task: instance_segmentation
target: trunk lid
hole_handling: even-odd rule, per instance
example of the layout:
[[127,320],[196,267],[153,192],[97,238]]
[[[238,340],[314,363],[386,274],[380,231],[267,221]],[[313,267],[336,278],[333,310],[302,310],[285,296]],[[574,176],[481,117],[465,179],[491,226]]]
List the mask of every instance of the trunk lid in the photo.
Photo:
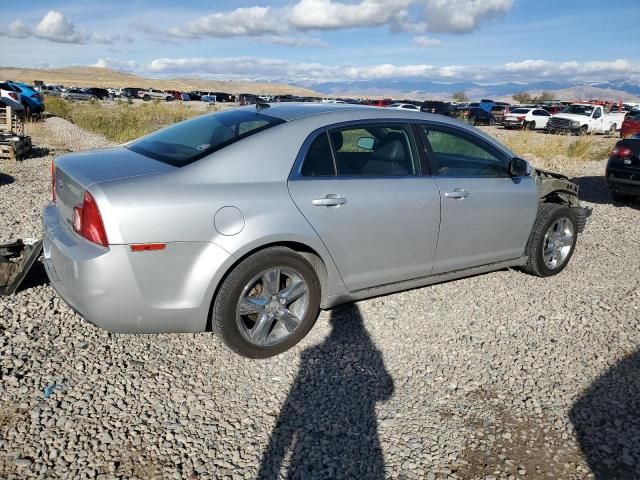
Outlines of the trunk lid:
[[131,151],[123,146],[98,150],[66,154],[59,157],[55,160],[55,176],[56,204],[60,211],[62,218],[70,225],[72,221],[73,208],[83,202],[84,191],[91,185],[131,177],[163,173],[177,168]]

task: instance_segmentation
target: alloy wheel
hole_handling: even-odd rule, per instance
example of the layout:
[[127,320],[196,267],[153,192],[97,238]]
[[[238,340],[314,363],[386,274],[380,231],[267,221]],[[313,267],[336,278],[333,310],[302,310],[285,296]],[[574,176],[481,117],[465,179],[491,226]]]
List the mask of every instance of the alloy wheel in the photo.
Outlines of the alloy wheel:
[[542,253],[545,264],[548,268],[554,270],[560,267],[564,264],[572,250],[574,241],[574,227],[572,221],[566,217],[560,217],[553,222],[547,231],[544,237],[543,253]]

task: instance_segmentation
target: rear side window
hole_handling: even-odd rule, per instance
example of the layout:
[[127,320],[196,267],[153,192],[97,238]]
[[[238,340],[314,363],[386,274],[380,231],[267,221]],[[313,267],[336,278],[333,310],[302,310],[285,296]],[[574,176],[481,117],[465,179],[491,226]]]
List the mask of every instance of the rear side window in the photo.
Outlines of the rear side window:
[[193,162],[242,139],[276,125],[284,123],[284,120],[248,110],[232,110],[205,115],[170,126],[129,143],[126,147],[135,152],[174,166],[180,167]]
[[432,151],[433,171],[435,175],[447,177],[499,177],[508,176],[508,160],[495,152],[480,139],[473,139],[460,132],[436,128],[428,125],[421,125],[425,137]]
[[412,134],[410,128],[405,125],[360,125],[334,129],[317,137],[312,144],[307,153],[300,173],[304,176],[372,176],[412,176],[417,174],[417,166],[418,158]]

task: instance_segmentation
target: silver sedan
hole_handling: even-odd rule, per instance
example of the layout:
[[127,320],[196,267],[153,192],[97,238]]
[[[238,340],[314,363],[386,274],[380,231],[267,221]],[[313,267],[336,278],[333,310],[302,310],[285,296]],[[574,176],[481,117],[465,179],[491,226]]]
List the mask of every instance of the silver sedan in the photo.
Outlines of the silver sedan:
[[320,310],[351,301],[513,266],[542,277],[559,273],[571,258],[576,242],[590,212],[579,205],[576,186],[560,175],[537,171],[489,136],[456,120],[441,116],[401,110],[345,105],[289,104],[240,108],[206,115],[165,128],[122,146],[59,156],[53,166],[53,200],[44,210],[44,257],[49,279],[65,301],[90,322],[113,332],[138,333],[215,331],[234,352],[253,358],[273,356],[294,346],[312,327]]

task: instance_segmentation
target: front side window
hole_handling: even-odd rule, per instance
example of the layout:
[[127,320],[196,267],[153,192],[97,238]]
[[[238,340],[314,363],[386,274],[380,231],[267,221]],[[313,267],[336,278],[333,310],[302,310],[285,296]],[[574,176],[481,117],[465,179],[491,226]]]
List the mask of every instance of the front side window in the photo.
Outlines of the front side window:
[[434,175],[449,177],[501,177],[508,176],[508,160],[501,155],[494,152],[492,148],[480,139],[476,139],[463,133],[447,129],[441,129],[426,125],[421,126],[432,153]]
[[126,147],[135,152],[165,163],[179,167],[189,164],[213,152],[244,138],[276,125],[284,123],[284,120],[253,111],[243,110],[231,110],[222,112],[206,115],[172,125],[129,143]]

